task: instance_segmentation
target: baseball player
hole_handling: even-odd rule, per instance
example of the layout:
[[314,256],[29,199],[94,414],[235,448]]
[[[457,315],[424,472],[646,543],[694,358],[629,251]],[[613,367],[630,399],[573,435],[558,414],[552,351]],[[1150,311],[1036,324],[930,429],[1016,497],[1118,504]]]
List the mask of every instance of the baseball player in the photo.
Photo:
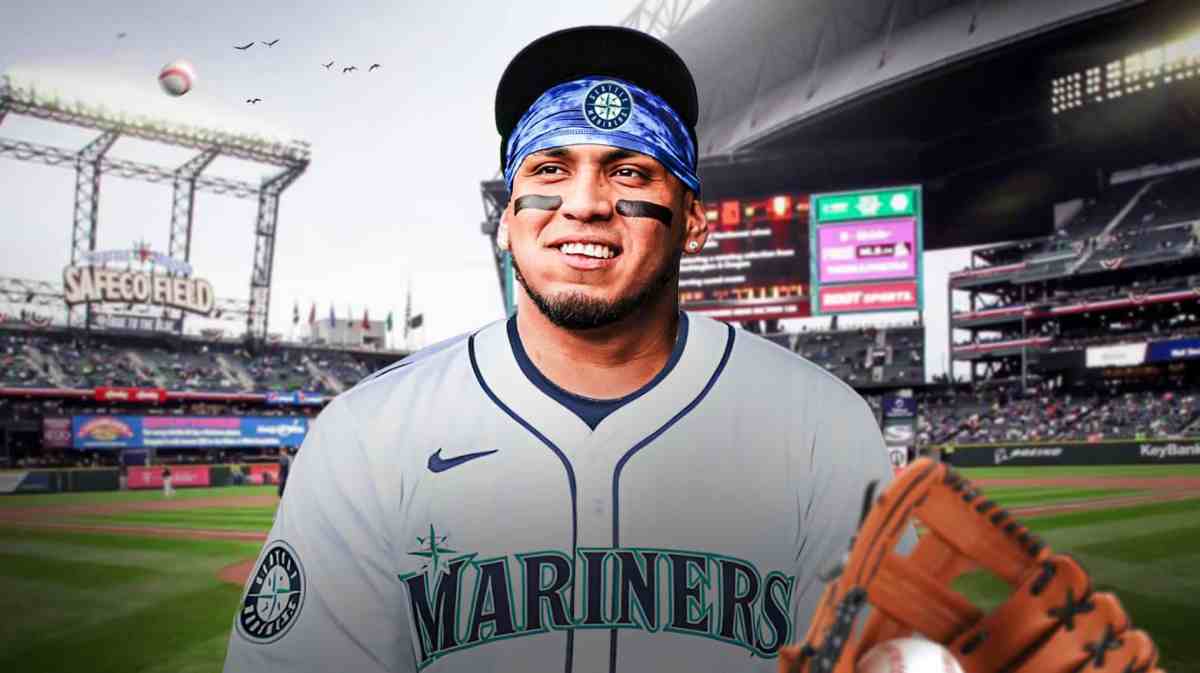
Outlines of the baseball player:
[[293,459],[286,447],[280,447],[278,461],[279,469],[278,494],[281,499],[285,490]]
[[377,373],[332,401],[315,422],[292,469],[291,481],[234,621],[225,671],[456,671],[606,673],[621,671],[775,671],[778,649],[804,634],[824,584],[820,577],[838,563],[858,522],[865,485],[890,478],[888,455],[870,407],[848,385],[784,348],[714,320],[679,311],[679,259],[702,249],[707,233],[697,173],[697,92],[681,57],[657,39],[628,29],[587,27],[552,33],[518,53],[501,78],[495,103],[502,165],[512,198],[502,217],[499,244],[511,251],[522,290],[515,315],[429,348]]

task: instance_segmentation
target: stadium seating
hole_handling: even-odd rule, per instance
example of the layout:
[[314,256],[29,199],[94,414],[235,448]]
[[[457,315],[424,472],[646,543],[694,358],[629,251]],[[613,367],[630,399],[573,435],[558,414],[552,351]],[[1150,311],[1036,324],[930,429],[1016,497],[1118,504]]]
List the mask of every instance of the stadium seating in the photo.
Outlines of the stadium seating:
[[282,392],[301,391],[333,395],[352,386],[368,374],[395,360],[399,355],[383,353],[368,355],[333,350],[275,346],[253,354],[241,347],[224,344],[189,341],[143,343],[65,333],[0,333],[0,387],[89,389],[100,386],[147,387],[206,392]]
[[918,422],[918,444],[925,445],[953,442],[959,444],[1058,440],[1091,440],[1121,438],[1172,437],[1195,434],[1200,416],[1200,390],[1170,391],[1155,390],[1112,394],[1061,394],[1047,393],[1025,396],[981,392],[921,398]]
[[811,332],[805,331],[792,335],[791,347],[794,351],[854,386],[909,384],[924,384],[924,367],[923,363],[924,337],[923,327],[912,325],[903,327],[861,328]]

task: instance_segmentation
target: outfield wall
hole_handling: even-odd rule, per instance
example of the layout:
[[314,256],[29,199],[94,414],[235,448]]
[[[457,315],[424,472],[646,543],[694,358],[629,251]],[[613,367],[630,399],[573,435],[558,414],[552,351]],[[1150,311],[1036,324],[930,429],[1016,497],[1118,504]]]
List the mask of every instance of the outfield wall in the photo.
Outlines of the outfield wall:
[[955,445],[952,452],[947,455],[947,461],[957,467],[999,466],[1108,465],[1200,463],[1200,439],[1192,438],[1181,440],[1114,440],[1095,442],[1038,442]]
[[[119,468],[70,468],[66,469],[40,469],[0,471],[0,494],[19,494],[121,490],[121,472]],[[277,484],[279,475],[279,465],[275,463],[239,465],[170,465],[173,488]],[[162,465],[147,467],[130,466],[126,473],[126,488],[132,490],[162,489]],[[240,466],[240,475],[234,470]]]

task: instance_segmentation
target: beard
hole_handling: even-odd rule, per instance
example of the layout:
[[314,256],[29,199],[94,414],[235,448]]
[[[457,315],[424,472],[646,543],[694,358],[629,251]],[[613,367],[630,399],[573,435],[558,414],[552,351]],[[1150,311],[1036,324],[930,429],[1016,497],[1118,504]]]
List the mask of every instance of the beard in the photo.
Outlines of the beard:
[[682,251],[678,251],[644,286],[612,301],[597,299],[580,292],[567,292],[552,296],[545,295],[532,288],[522,273],[514,257],[511,258],[516,279],[540,311],[553,324],[562,329],[583,330],[600,328],[618,323],[661,297],[663,292],[677,289],[672,281],[677,279]]

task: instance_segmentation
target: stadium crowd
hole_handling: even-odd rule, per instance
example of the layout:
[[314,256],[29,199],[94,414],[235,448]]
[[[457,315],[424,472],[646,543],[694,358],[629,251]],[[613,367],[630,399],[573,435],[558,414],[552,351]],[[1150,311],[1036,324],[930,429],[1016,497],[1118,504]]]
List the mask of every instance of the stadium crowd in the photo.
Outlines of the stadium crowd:
[[1023,396],[1003,390],[931,396],[921,400],[917,431],[919,444],[927,445],[953,442],[957,444],[1062,440],[1093,441],[1118,438],[1173,438],[1195,433],[1200,426],[1200,388],[1179,391],[1153,390],[1107,394],[1097,391],[1091,394],[1041,392]]
[[253,354],[242,346],[220,349],[207,343],[181,342],[170,346],[124,343],[109,339],[30,332],[0,333],[0,387],[43,388],[147,387],[208,392],[280,392],[301,391],[324,394],[335,394],[357,383],[361,378],[393,361],[399,355],[363,355],[355,353],[272,346]]

